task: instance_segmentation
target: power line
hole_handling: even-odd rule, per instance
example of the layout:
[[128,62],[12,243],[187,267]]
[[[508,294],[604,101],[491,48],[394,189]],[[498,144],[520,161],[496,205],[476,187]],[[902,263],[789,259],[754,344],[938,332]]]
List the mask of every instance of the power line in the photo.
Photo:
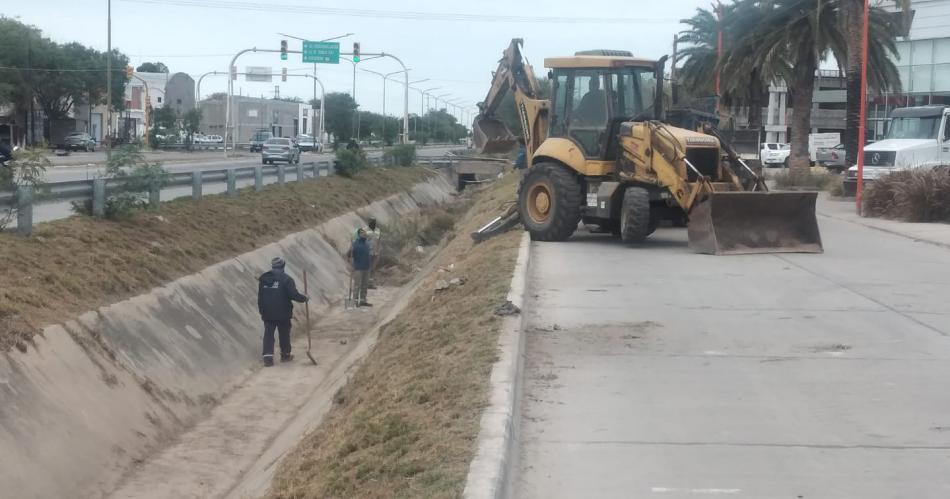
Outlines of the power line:
[[398,11],[319,7],[295,4],[257,3],[226,0],[119,0],[128,3],[134,3],[237,10],[273,12],[292,12],[296,14],[316,14],[352,17],[437,21],[496,22],[529,23],[596,24],[647,24],[664,23],[679,24],[679,19],[667,18],[596,17],[536,16],[525,16],[412,11]]

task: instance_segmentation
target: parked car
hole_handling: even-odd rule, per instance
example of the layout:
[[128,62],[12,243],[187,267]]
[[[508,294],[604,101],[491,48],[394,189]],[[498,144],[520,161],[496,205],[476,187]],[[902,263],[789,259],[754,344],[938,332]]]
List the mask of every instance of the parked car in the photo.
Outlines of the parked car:
[[272,133],[267,131],[257,131],[250,140],[249,149],[250,152],[257,152],[262,150],[262,145],[266,142],[273,137]]
[[764,143],[761,151],[760,152],[760,160],[764,167],[788,167],[788,159],[790,155],[790,144],[778,143]]
[[262,164],[272,164],[277,161],[286,162],[289,164],[299,163],[301,154],[300,149],[294,140],[287,138],[271,138],[262,144]]
[[72,132],[65,139],[64,150],[83,150],[89,152],[95,152],[96,140],[92,136],[87,133],[81,132]]
[[839,144],[831,148],[824,148],[818,149],[816,156],[818,164],[828,169],[839,173],[845,170],[846,160],[845,146],[843,144]]
[[296,141],[301,151],[315,151],[320,152],[317,148],[317,144],[315,140],[312,136],[305,134],[301,134],[296,137]]

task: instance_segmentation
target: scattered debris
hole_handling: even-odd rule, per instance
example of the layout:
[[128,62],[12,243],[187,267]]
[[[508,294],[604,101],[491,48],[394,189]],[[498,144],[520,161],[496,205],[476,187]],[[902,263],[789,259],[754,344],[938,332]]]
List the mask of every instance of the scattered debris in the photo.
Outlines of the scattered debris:
[[157,220],[163,223],[169,223],[167,219],[163,216],[159,215],[154,218]]
[[494,314],[498,316],[510,316],[517,315],[521,313],[521,309],[515,305],[509,300],[506,300],[504,303],[495,308]]
[[453,286],[460,286],[464,285],[467,281],[467,279],[463,277],[461,278],[454,278],[449,281],[449,284]]
[[415,251],[420,254],[424,254],[425,252],[425,251],[424,247],[420,246],[416,246]]
[[342,345],[346,345],[348,342],[348,340],[346,339],[340,339],[339,342]]
[[435,287],[435,291],[441,291],[449,288],[449,283],[446,281],[441,279],[436,282]]

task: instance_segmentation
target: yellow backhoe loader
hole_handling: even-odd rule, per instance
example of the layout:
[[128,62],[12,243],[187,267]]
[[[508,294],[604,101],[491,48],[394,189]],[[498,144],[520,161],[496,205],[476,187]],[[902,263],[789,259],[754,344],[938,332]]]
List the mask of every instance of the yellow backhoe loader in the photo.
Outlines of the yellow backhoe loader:
[[526,152],[527,168],[519,192],[517,213],[534,240],[557,241],[569,239],[581,221],[620,236],[624,242],[637,243],[647,238],[663,220],[687,221],[690,248],[699,253],[728,254],[786,252],[823,252],[815,213],[816,193],[802,192],[769,193],[764,181],[744,163],[711,127],[693,131],[664,124],[662,77],[665,58],[657,62],[636,58],[628,52],[612,50],[583,51],[571,56],[544,59],[552,84],[550,100],[543,98],[532,68],[521,55],[522,39],[514,39],[503,55],[486,98],[473,125],[474,143],[482,153],[509,152],[519,140],[498,117],[497,110],[507,92],[512,92]]

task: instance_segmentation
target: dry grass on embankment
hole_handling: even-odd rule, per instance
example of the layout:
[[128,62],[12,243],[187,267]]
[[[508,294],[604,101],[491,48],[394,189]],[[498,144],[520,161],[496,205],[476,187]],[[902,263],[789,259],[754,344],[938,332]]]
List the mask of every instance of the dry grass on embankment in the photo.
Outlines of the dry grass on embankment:
[[366,170],[355,178],[328,177],[317,181],[268,186],[259,194],[246,189],[233,199],[223,195],[207,196],[199,202],[183,199],[163,203],[159,211],[138,213],[128,220],[106,221],[85,217],[75,217],[38,225],[30,239],[7,233],[0,234],[0,348],[7,350],[14,346],[24,351],[30,339],[42,326],[70,319],[80,313],[142,293],[218,262],[272,242],[288,234],[303,230],[392,194],[406,190],[432,174],[422,167]]
[[[514,199],[518,175],[511,175],[480,195],[467,215],[458,223],[453,238],[436,259],[437,268],[455,264],[452,272],[428,274],[404,311],[382,331],[376,347],[362,362],[359,370],[335,398],[335,405],[318,429],[306,436],[279,466],[269,498],[427,498],[458,497],[462,492],[469,464],[474,455],[481,414],[487,403],[490,370],[497,357],[496,345],[501,321],[493,313],[508,292],[521,234],[514,230],[474,247],[468,235],[496,215],[504,202]],[[435,281],[455,277],[468,279],[462,286],[434,292]]]

